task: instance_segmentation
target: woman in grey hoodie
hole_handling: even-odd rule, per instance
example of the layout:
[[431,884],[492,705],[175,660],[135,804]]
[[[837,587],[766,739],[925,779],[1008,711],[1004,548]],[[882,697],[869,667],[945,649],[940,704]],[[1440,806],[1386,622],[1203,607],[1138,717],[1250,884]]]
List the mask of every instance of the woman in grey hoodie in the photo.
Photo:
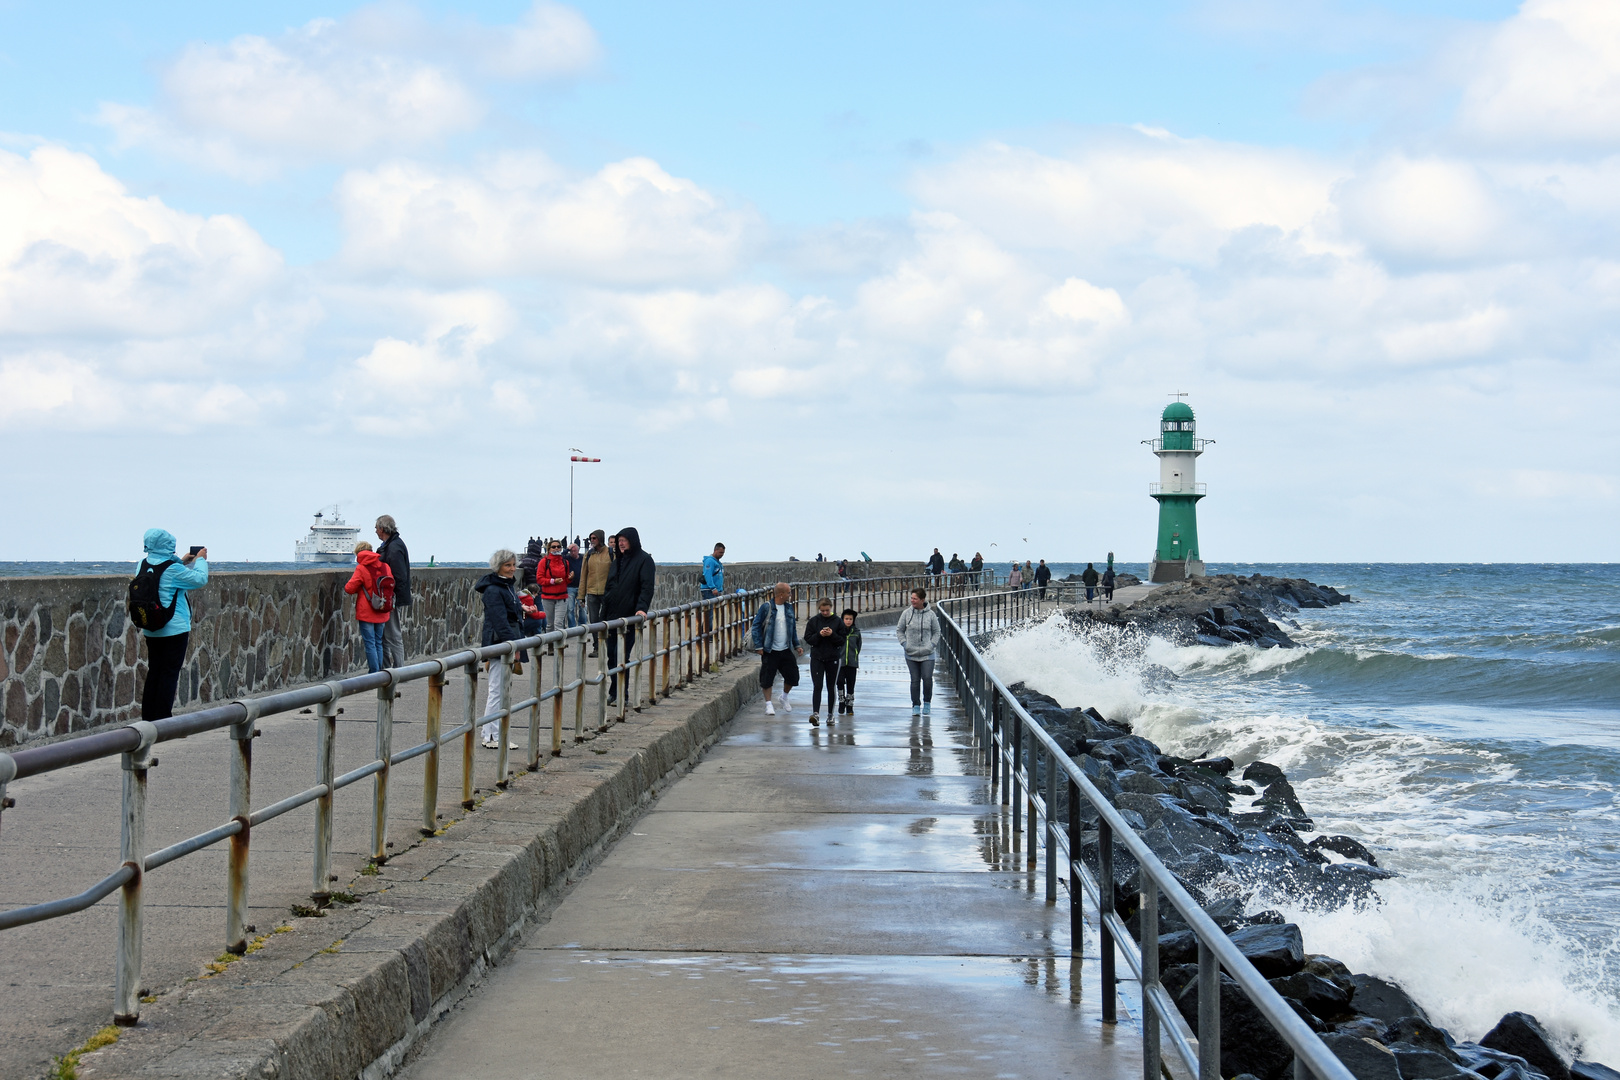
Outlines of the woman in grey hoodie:
[[917,588],[912,591],[909,608],[902,613],[897,624],[897,635],[902,645],[909,671],[913,715],[930,713],[935,660],[934,653],[941,634],[939,623],[935,612],[927,605],[925,589]]

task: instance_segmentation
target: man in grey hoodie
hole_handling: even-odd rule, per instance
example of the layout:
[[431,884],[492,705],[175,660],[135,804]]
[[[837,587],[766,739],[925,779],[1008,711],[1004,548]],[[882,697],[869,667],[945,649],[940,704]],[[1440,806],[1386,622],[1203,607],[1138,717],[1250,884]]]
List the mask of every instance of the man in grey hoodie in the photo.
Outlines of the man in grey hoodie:
[[941,633],[937,615],[926,603],[926,592],[922,587],[912,590],[909,608],[902,613],[897,624],[897,635],[902,645],[909,673],[913,715],[920,713],[925,715],[930,712],[935,660],[934,655]]

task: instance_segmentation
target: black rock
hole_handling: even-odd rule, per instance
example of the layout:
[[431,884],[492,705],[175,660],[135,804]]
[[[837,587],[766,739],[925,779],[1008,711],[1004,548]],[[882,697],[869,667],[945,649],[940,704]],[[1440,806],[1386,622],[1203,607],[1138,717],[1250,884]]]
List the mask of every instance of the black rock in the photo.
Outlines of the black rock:
[[1122,791],[1151,796],[1173,794],[1172,788],[1151,772],[1131,770],[1119,774],[1119,783]]
[[1486,1080],[1547,1080],[1544,1074],[1535,1069],[1522,1057],[1476,1044],[1463,1043],[1455,1046],[1454,1050],[1465,1067]]
[[1290,816],[1305,817],[1305,811],[1290,783],[1284,779],[1278,779],[1267,786],[1264,792],[1256,802],[1256,807],[1273,807]]
[[1535,1017],[1524,1012],[1512,1012],[1502,1017],[1496,1026],[1479,1041],[1481,1046],[1521,1057],[1551,1080],[1570,1080],[1570,1070],[1552,1046],[1551,1039]]
[[[1282,1080],[1293,1060],[1293,1052],[1236,982],[1223,972],[1220,977],[1221,1076],[1232,1076],[1250,1072],[1261,1080]],[[1188,964],[1166,973],[1162,980],[1184,1018],[1196,1029],[1198,997],[1197,966]]]
[[1251,925],[1282,925],[1286,923],[1286,917],[1281,913],[1272,909],[1267,909],[1246,917],[1247,922]]
[[1332,851],[1347,858],[1358,859],[1374,867],[1378,865],[1374,856],[1366,847],[1351,837],[1339,835],[1317,836],[1308,844],[1311,850],[1324,849]]
[[1196,965],[1198,955],[1197,938],[1193,931],[1185,930],[1162,936],[1159,942],[1161,971],[1173,967],[1191,964]]
[[1445,1032],[1417,1016],[1410,1016],[1399,1019],[1386,1027],[1382,1041],[1393,1048],[1397,1045],[1434,1052],[1443,1055],[1448,1061],[1460,1064],[1461,1060],[1453,1049],[1451,1040]]
[[1349,977],[1351,973],[1347,966],[1340,961],[1324,954],[1308,954],[1302,970],[1311,974],[1330,979],[1335,976]]
[[1263,761],[1255,761],[1248,765],[1242,773],[1242,780],[1251,781],[1262,786],[1268,786],[1277,781],[1286,779],[1286,774],[1279,768]]
[[1620,1072],[1602,1064],[1577,1060],[1570,1068],[1570,1076],[1576,1080],[1620,1080]]
[[1388,1047],[1395,1057],[1402,1080],[1466,1080],[1471,1074],[1443,1055],[1431,1050],[1417,1048],[1405,1043],[1397,1043]]
[[1208,758],[1192,762],[1193,766],[1207,770],[1223,777],[1229,774],[1235,766],[1230,757],[1219,757],[1217,758]]
[[1121,761],[1115,766],[1143,770],[1156,769],[1159,750],[1153,743],[1139,736],[1128,735],[1121,737],[1098,741],[1091,751],[1091,755],[1104,757],[1111,760],[1116,754]]
[[1332,1033],[1322,1036],[1323,1041],[1358,1080],[1402,1080],[1394,1054],[1381,1044],[1371,1040],[1342,1033]]
[[1351,1007],[1357,1012],[1381,1021],[1387,1026],[1406,1017],[1417,1017],[1427,1022],[1428,1016],[1414,1000],[1396,985],[1370,975],[1356,974],[1349,978],[1354,989],[1351,998]]
[[1302,937],[1298,925],[1286,923],[1281,925],[1260,925],[1245,927],[1230,934],[1231,940],[1264,977],[1271,979],[1289,976],[1299,972],[1305,963]]
[[1349,995],[1333,983],[1319,976],[1301,971],[1291,975],[1269,980],[1271,985],[1283,996],[1298,1001],[1315,1016],[1324,1020],[1332,1020],[1349,1012]]

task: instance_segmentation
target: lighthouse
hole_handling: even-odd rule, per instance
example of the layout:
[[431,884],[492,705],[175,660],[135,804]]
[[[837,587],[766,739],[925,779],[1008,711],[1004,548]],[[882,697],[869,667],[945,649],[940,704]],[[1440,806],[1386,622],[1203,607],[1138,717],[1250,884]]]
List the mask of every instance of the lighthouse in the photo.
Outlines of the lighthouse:
[[1196,460],[1209,440],[1197,439],[1194,410],[1179,398],[1162,411],[1160,437],[1144,441],[1160,459],[1160,481],[1149,485],[1149,495],[1159,503],[1159,518],[1156,548],[1150,567],[1150,581],[1158,583],[1205,576],[1205,569],[1197,534],[1196,503],[1205,496],[1205,485],[1196,482]]

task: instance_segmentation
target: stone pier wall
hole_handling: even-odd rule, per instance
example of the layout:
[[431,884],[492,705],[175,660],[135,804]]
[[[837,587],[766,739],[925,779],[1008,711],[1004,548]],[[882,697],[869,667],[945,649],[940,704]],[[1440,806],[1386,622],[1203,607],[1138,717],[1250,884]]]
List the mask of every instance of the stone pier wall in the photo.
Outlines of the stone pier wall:
[[[139,700],[146,673],[145,651],[125,613],[127,578],[120,576],[0,577],[0,748],[141,718]],[[207,587],[190,593],[193,627],[175,711],[363,671],[365,663],[350,599],[341,589],[351,572],[338,569],[282,572],[215,572]],[[412,572],[413,603],[405,621],[405,645],[409,657],[438,654],[478,642],[483,612],[472,587],[485,570],[417,567]],[[833,563],[754,563],[727,565],[727,589],[754,588],[777,581],[834,580]],[[697,566],[660,566],[655,608],[696,600],[702,571]],[[852,564],[852,572],[863,577],[920,572],[921,563]]]

